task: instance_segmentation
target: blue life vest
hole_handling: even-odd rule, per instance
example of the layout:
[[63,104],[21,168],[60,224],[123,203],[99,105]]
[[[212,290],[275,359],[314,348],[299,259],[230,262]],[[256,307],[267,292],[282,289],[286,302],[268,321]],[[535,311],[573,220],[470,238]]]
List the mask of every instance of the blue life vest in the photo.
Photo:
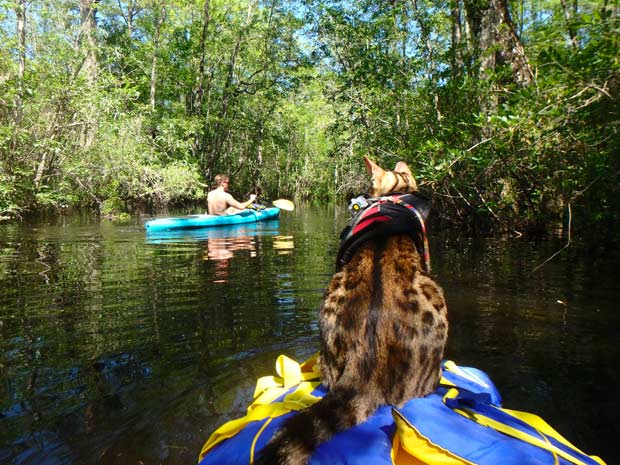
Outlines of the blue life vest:
[[[605,465],[601,458],[586,455],[567,441],[536,415],[501,408],[500,394],[488,376],[478,369],[458,366],[451,361],[443,362],[443,375],[440,385],[435,392],[423,398],[409,400],[402,408],[382,406],[365,422],[336,435],[330,441],[320,445],[311,458],[310,465],[538,465]],[[263,377],[258,380],[254,400],[245,417],[227,423],[214,432],[203,448],[199,460],[199,465],[232,465],[251,464],[255,456],[267,443],[288,417],[316,402],[327,392],[320,383],[315,357],[300,365],[284,356],[279,356],[276,365],[277,377]]]

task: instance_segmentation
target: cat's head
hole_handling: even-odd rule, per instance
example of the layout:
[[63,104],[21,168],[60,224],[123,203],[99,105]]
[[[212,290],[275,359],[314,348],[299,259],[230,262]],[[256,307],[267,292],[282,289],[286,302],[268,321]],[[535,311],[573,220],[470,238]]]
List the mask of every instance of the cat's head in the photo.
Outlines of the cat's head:
[[384,170],[367,157],[364,157],[365,164],[372,179],[372,187],[370,193],[371,197],[379,197],[387,194],[393,192],[410,193],[417,192],[418,188],[415,180],[409,168],[406,163],[401,161],[397,163],[393,171]]

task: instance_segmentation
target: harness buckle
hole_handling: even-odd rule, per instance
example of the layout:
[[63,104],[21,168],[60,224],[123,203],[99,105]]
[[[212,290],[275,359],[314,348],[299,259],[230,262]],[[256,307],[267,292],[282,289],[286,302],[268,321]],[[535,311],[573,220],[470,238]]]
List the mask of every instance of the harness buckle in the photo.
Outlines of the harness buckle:
[[353,216],[362,210],[366,209],[369,205],[367,198],[363,195],[359,195],[358,197],[352,198],[348,207],[349,211]]

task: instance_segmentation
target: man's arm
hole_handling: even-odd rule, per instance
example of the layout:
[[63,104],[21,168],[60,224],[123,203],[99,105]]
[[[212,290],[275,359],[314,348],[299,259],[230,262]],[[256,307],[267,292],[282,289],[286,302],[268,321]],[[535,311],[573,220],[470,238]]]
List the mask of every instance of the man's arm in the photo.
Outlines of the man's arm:
[[234,199],[234,198],[231,194],[227,193],[226,196],[226,200],[229,206],[242,210],[246,208],[255,200],[256,196],[255,194],[250,195],[250,199],[246,202],[241,203]]

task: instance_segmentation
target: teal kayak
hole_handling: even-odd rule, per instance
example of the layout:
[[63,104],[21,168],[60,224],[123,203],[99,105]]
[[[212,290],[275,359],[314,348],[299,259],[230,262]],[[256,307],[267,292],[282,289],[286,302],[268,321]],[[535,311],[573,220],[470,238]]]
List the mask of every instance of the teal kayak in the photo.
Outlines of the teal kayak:
[[145,222],[145,228],[149,231],[161,231],[179,229],[193,229],[209,227],[224,226],[255,222],[260,221],[277,218],[280,212],[279,208],[272,207],[261,210],[257,210],[247,209],[233,215],[218,216],[205,214],[191,215],[180,217],[173,217],[152,219]]
[[180,242],[190,242],[203,241],[213,239],[235,239],[243,237],[272,236],[277,236],[279,233],[279,218],[257,222],[214,227],[196,228],[192,229],[146,230],[146,237],[147,243],[154,244]]

